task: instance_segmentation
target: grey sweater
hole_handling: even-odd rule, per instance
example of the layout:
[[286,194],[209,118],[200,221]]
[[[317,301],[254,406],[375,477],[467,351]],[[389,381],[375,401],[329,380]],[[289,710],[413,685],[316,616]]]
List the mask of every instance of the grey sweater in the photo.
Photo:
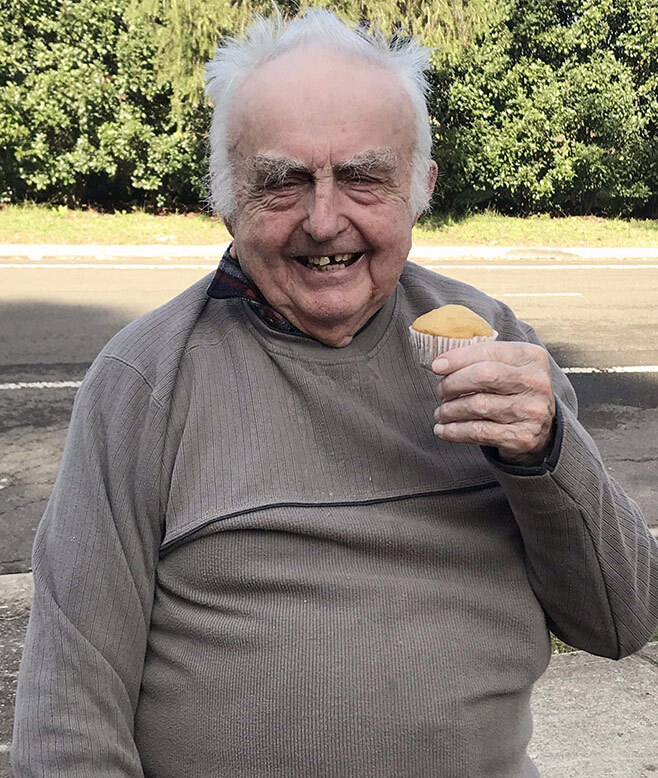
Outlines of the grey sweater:
[[489,320],[505,340],[538,340],[505,306],[472,288],[408,264],[393,297],[347,348],[338,349],[270,330],[242,300],[208,300],[204,280],[119,333],[95,361],[78,393],[58,480],[35,540],[33,563],[36,591],[19,679],[12,761],[17,776],[95,776],[343,778],[502,777],[537,775],[525,751],[531,732],[530,693],[550,657],[548,627],[574,646],[617,659],[645,644],[658,623],[658,549],[637,507],[605,472],[594,444],[575,418],[575,394],[556,365],[552,367],[564,432],[556,468],[523,475],[487,459],[479,447],[441,441],[432,434],[435,377],[419,366],[408,345],[407,326],[417,315],[446,302],[466,304]]

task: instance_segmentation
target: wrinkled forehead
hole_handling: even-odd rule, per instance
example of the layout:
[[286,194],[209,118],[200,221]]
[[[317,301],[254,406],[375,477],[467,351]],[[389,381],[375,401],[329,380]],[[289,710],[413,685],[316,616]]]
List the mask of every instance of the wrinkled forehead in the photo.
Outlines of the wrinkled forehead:
[[354,157],[367,149],[387,148],[401,161],[409,157],[415,143],[415,121],[412,103],[401,82],[391,71],[361,58],[343,56],[319,47],[292,51],[258,68],[239,88],[231,106],[229,121],[230,147],[243,159],[259,154],[267,154],[297,158],[304,157],[310,165],[312,157],[317,164],[334,164]]

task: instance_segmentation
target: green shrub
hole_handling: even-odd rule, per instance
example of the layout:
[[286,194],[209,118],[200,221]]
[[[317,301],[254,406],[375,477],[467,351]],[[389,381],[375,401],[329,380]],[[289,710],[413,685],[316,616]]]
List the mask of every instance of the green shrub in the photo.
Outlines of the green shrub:
[[435,157],[441,170],[435,203],[441,209],[492,206],[504,211],[588,213],[592,211],[622,214],[642,213],[657,207],[658,67],[658,5],[655,0],[512,0],[501,19],[457,54],[441,57],[437,63],[432,111],[436,127]]
[[[0,202],[17,202],[27,198],[47,202],[120,208],[132,205],[183,209],[197,207],[205,195],[206,147],[210,110],[203,96],[202,69],[223,34],[240,34],[254,12],[271,13],[270,0],[186,0],[185,4],[157,0],[0,0]],[[376,20],[391,33],[412,17],[413,32],[427,31],[428,43],[444,45],[467,37],[487,19],[493,0],[456,1],[414,0],[399,6],[381,0],[322,2],[348,17]],[[299,3],[291,0],[278,3],[283,12],[292,13]]]
[[77,205],[87,203],[111,207],[132,203],[144,206],[195,206],[203,193],[202,178],[206,116],[184,130],[176,127],[171,117],[172,88],[157,82],[154,71],[155,52],[149,25],[125,19],[126,0],[5,0],[0,25],[0,200],[7,202],[26,198]]
[[[475,0],[410,0],[404,4],[380,0],[316,0],[350,18],[375,21],[388,32],[407,30],[437,48],[431,77],[434,87],[430,106],[435,132],[434,154],[440,169],[434,207],[441,211],[494,207],[506,213],[598,213],[647,216],[658,212],[658,0]],[[188,0],[182,3],[151,0],[0,0],[0,202],[36,201],[108,207],[197,208],[205,195],[206,147],[210,111],[202,92],[202,68],[224,33],[240,34],[254,11],[270,13],[270,0]],[[298,4],[293,0],[280,0],[281,10],[291,12]]]

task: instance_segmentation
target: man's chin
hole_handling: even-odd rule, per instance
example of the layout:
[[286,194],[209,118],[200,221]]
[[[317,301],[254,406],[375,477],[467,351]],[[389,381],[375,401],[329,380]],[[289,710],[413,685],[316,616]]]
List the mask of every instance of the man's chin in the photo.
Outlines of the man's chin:
[[328,316],[322,319],[315,318],[301,318],[293,323],[304,333],[326,345],[337,348],[348,346],[354,336],[370,317],[364,319],[363,315],[354,315],[353,317],[339,318]]

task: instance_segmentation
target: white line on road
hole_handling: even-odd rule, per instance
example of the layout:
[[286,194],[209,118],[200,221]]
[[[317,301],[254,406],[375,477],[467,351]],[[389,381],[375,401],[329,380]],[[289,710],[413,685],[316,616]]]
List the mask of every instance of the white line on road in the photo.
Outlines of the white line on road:
[[[651,373],[658,373],[658,365],[641,366],[586,367],[569,367],[563,368],[564,373],[577,374],[628,374]],[[0,391],[10,390],[31,389],[49,389],[72,388],[76,389],[80,387],[82,381],[44,381],[42,382],[20,382],[0,384]]]
[[126,270],[159,270],[194,269],[213,270],[217,268],[218,263],[210,264],[103,264],[81,263],[41,263],[38,265],[29,265],[25,263],[4,263],[0,265],[0,269],[26,269],[30,270],[53,269],[98,269],[105,270],[109,269]]
[[598,367],[572,367],[562,368],[565,373],[579,374],[616,373],[658,373],[658,365],[652,366],[621,366],[597,368]]
[[[625,248],[621,247],[527,247],[494,245],[484,246],[441,246],[413,245],[409,257],[439,259],[448,258],[474,258],[486,261],[527,257],[534,259],[541,257],[555,259],[561,262],[588,259],[629,259],[642,260],[658,258],[658,246]],[[76,256],[93,257],[102,261],[119,257],[142,258],[221,257],[229,244],[225,242],[207,245],[170,245],[162,240],[155,244],[144,245],[54,244],[0,244],[0,256],[24,256],[35,263],[46,257]]]
[[[471,270],[595,270],[602,269],[613,270],[658,269],[658,264],[642,264],[630,261],[623,264],[544,264],[540,265],[531,263],[523,264],[473,264],[466,262],[445,264],[429,263],[418,263],[425,267],[432,270],[460,269]],[[105,270],[109,269],[126,270],[179,270],[200,269],[213,270],[217,268],[218,263],[208,264],[175,264],[171,263],[165,264],[129,263],[119,264],[70,262],[66,263],[41,263],[34,265],[25,263],[0,263],[0,269],[18,269],[31,270],[54,269],[96,269]]]
[[0,384],[0,390],[38,389],[72,388],[79,388],[81,384],[81,381],[44,381],[42,382],[21,382]]
[[543,292],[541,293],[505,293],[498,295],[492,292],[491,296],[496,297],[569,297],[582,296],[582,293],[574,292],[567,292],[563,293],[557,292]]
[[517,264],[512,265],[510,264],[496,265],[490,264],[472,264],[464,262],[459,264],[439,264],[433,263],[423,264],[423,267],[434,270],[456,269],[471,270],[527,270],[531,271],[540,270],[588,270],[599,269],[618,270],[641,269],[658,269],[658,264],[640,264],[636,263],[616,264],[573,264],[565,265],[557,263],[548,265],[544,264],[540,265],[530,263],[521,265]]

